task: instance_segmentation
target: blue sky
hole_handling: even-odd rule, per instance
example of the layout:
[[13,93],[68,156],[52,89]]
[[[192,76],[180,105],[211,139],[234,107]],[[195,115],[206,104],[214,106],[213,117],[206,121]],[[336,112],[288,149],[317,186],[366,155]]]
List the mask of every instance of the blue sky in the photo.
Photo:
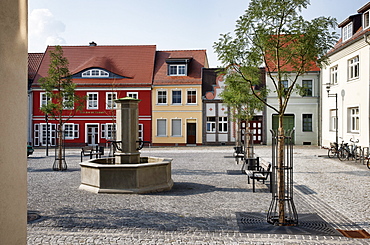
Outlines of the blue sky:
[[[206,49],[210,67],[221,66],[212,47],[215,41],[224,33],[233,32],[237,20],[248,6],[249,0],[188,0],[184,1],[176,0],[55,0],[28,0],[29,6],[29,52],[44,52],[48,45],[88,45],[89,42],[94,41],[99,45],[156,45],[158,50]],[[311,0],[311,4],[303,13],[306,19],[310,19],[320,16],[328,16],[335,17],[339,23],[349,16],[356,13],[359,8],[368,2],[368,0]]]

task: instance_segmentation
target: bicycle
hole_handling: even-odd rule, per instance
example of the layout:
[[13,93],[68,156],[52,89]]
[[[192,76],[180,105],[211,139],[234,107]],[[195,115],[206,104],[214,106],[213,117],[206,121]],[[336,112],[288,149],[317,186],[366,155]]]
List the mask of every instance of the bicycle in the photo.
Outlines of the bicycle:
[[330,148],[328,150],[328,157],[331,158],[332,158],[338,155],[338,144],[335,142],[331,143],[330,144]]
[[367,161],[367,166],[369,170],[370,168],[370,158],[368,156]]
[[338,151],[338,153],[337,155],[339,160],[343,161],[345,160],[349,160],[351,156],[353,158],[351,159],[359,160],[361,156],[361,153],[358,152],[361,151],[361,147],[356,145],[359,141],[360,140],[353,141],[351,137],[350,141],[354,144],[350,147],[352,148],[349,147],[348,143],[343,143],[345,141],[342,141],[342,145],[341,146]]

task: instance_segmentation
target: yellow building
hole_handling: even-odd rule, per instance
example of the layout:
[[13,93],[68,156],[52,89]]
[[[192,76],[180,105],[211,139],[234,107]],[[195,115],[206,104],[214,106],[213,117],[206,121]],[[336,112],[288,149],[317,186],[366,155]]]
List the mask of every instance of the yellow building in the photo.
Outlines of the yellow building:
[[180,51],[157,51],[156,56],[153,86],[152,93],[152,145],[202,145],[202,68],[208,68],[208,62],[205,50],[182,50]]

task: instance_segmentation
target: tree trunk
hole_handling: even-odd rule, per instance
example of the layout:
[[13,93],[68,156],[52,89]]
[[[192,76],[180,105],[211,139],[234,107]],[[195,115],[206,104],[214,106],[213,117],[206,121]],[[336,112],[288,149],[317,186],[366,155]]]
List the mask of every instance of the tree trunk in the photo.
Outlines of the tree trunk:
[[279,115],[279,121],[278,136],[277,145],[278,149],[277,156],[277,183],[278,199],[279,199],[278,203],[279,209],[278,207],[279,213],[279,224],[284,226],[285,222],[285,183],[284,168],[283,170],[284,164],[284,136],[283,119],[283,115]]
[[63,161],[62,163],[63,159],[61,158],[63,158],[62,154],[63,148],[63,137],[62,126],[60,123],[58,126],[58,152],[57,150],[58,154],[57,158],[58,160],[58,166],[60,171],[63,170]]

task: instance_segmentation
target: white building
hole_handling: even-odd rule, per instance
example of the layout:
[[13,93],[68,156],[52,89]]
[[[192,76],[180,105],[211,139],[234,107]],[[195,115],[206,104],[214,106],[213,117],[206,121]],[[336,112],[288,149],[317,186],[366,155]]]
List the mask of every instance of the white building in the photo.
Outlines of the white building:
[[[369,124],[370,96],[369,84],[370,78],[369,60],[370,58],[370,29],[369,16],[370,2],[358,10],[357,14],[349,16],[346,20],[342,21],[338,26],[341,30],[342,37],[335,46],[329,53],[330,65],[322,69],[321,77],[322,83],[322,92],[321,96],[322,100],[322,146],[329,146],[331,142],[335,142],[336,138],[336,130],[340,141],[349,142],[351,138],[359,141],[359,145],[365,147],[369,146],[370,122]],[[327,84],[330,84],[330,98],[326,90]],[[336,107],[338,110],[338,124],[336,124]],[[337,105],[336,102],[335,96],[337,96]]]
[[[294,134],[293,136],[295,145],[318,145],[319,125],[319,115],[320,75],[319,68],[315,67],[312,71],[306,73],[298,78],[297,84],[305,88],[305,93],[301,95],[298,91],[293,91],[292,93],[285,113],[283,125],[285,130],[294,129]],[[269,130],[278,128],[278,116],[276,112],[267,106],[265,113],[267,134],[266,140],[268,145],[272,144],[272,136]],[[266,99],[267,103],[275,108],[279,108],[277,95],[271,79],[266,72],[266,84],[267,88],[270,92]],[[291,84],[289,78],[293,78],[296,76],[292,73],[284,83],[284,85],[287,89]]]

